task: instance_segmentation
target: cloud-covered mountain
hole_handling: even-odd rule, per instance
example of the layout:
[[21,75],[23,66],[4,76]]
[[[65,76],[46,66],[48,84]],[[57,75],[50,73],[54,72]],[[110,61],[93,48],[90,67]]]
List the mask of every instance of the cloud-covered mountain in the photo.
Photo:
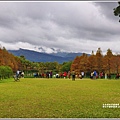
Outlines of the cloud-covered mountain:
[[47,54],[52,53],[64,52],[62,50],[55,48],[51,48],[43,46],[37,46],[39,47],[35,46],[34,49],[36,51],[44,53],[49,53]]
[[82,55],[82,53],[67,53],[63,52],[53,53],[49,54],[44,52],[45,53],[41,52],[38,52],[30,50],[24,49],[21,49],[17,50],[8,50],[8,51],[16,56],[19,56],[24,55],[26,59],[34,62],[55,62],[55,61],[59,63],[61,63],[69,61],[74,60],[75,57],[78,56]]

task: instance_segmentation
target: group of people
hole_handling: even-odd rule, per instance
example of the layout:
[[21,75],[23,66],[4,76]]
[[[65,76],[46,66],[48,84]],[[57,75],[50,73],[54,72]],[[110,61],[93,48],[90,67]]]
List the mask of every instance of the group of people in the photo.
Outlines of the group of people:
[[104,72],[100,72],[99,75],[96,71],[92,71],[94,72],[91,72],[90,77],[91,79],[95,79],[99,78],[103,79],[103,78],[107,79],[105,78],[111,78],[111,75],[109,74],[105,74]]
[[[75,70],[71,71],[66,72],[66,71],[62,73],[62,72],[58,74],[58,73],[54,75],[53,76],[53,72],[51,70],[50,72],[48,71],[45,73],[38,74],[40,73],[38,72],[37,72],[33,74],[34,76],[34,77],[38,78],[36,77],[45,78],[69,78],[69,80],[72,76],[72,80],[75,80],[75,78],[80,78],[81,80],[84,76],[84,74],[83,70],[80,74],[76,74]],[[91,71],[90,78],[93,79],[101,78],[101,79],[103,78],[108,79],[106,78],[111,79],[111,74],[105,74],[104,72],[100,72],[99,75],[95,69],[92,73]],[[15,81],[19,80],[21,77],[24,77],[24,72],[19,70],[17,70],[15,75],[14,76]],[[119,79],[120,78],[120,74],[118,72],[115,77],[115,79]]]
[[37,78],[68,78],[66,77],[70,78],[70,70],[67,74],[67,72],[62,72],[64,73],[60,72],[62,73],[57,73],[53,75],[53,72],[51,71],[49,72],[48,70],[46,73],[42,73],[40,74],[39,72],[33,73],[33,76]]
[[[92,71],[94,72],[91,72],[90,77],[92,79],[97,79],[98,78],[103,79],[103,78],[107,79],[111,79],[112,77],[112,76],[109,72],[108,74],[103,72],[100,72],[99,75],[96,71]],[[114,74],[115,77],[113,78],[118,79],[120,78],[120,74],[118,72],[115,76]]]
[[40,74],[39,72],[33,73],[33,76],[36,78],[52,78],[53,74],[51,70],[50,73],[48,70],[46,73],[42,73]]
[[62,73],[61,71],[61,73],[57,73],[53,75],[52,71],[49,72],[48,70],[46,73],[42,73],[40,74],[39,72],[33,73],[33,76],[36,78],[65,78],[63,79],[68,78],[70,79],[72,75],[72,77],[73,78],[74,80],[76,75],[74,70],[74,72],[69,72],[71,71],[66,72],[66,71]]
[[90,77],[91,79],[95,79],[98,78],[98,73],[96,71],[92,71],[94,72],[91,72]]
[[13,76],[15,81],[21,80],[20,79],[21,77],[24,78],[24,72],[19,70],[17,70],[15,75]]

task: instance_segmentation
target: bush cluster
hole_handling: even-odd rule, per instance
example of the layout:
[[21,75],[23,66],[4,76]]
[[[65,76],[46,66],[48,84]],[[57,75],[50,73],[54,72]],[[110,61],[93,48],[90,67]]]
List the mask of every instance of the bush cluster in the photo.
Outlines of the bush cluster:
[[12,71],[11,67],[7,66],[0,66],[0,79],[4,79],[9,78],[13,75],[13,71]]

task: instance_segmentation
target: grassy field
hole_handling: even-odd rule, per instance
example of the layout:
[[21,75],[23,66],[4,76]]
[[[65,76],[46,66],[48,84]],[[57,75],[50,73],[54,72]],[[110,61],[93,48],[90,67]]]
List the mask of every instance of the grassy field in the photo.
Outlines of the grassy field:
[[74,81],[67,79],[53,79],[31,78],[24,78],[19,82],[14,82],[13,79],[6,80],[0,81],[0,118],[120,118],[120,108],[103,108],[103,104],[119,104],[120,102],[120,80],[99,80],[81,79],[83,80],[78,79]]

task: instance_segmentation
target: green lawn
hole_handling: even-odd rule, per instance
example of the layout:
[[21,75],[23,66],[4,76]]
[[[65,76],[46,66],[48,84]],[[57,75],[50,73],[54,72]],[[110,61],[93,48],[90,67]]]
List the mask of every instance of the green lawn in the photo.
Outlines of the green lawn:
[[120,108],[103,108],[103,104],[119,104],[120,102],[120,80],[102,80],[78,79],[74,81],[67,79],[52,79],[32,78],[23,78],[18,82],[14,82],[13,79],[0,81],[0,118],[120,118]]

